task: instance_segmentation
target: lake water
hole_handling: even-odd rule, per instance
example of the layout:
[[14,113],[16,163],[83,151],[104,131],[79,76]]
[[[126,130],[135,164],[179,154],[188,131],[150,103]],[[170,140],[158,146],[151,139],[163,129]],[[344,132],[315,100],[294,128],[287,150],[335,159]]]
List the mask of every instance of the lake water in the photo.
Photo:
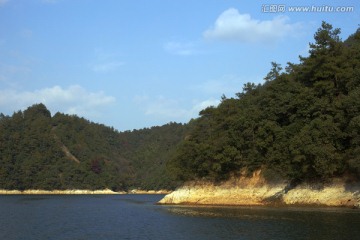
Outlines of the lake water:
[[0,240],[32,240],[53,239],[57,240],[128,239],[182,239],[186,240],[193,239],[263,239],[360,239],[360,210],[337,208],[276,208],[254,207],[200,207],[178,206],[163,206],[154,204],[164,196],[162,195],[63,195],[58,196],[38,195],[20,195],[10,196],[2,195],[0,199]]

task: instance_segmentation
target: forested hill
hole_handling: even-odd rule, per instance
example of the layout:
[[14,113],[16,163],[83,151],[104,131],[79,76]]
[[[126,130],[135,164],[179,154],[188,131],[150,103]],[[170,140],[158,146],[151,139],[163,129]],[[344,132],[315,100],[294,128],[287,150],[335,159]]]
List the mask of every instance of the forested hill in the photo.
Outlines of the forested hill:
[[177,145],[184,138],[185,125],[174,123],[148,129],[120,132],[100,124],[96,124],[82,118],[56,113],[53,117],[44,104],[36,104],[23,111],[19,111],[10,116],[0,115],[0,189],[44,189],[48,190],[57,189],[100,189],[109,188],[115,190],[126,190],[130,188],[155,189],[174,189],[175,183],[165,170],[166,163]]
[[314,181],[326,181],[331,178],[345,175],[360,181],[360,28],[344,42],[339,37],[340,29],[335,29],[324,21],[314,36],[314,43],[310,43],[309,56],[300,58],[299,64],[289,63],[284,69],[275,61],[263,84],[256,85],[252,83],[244,84],[243,91],[236,94],[235,98],[222,97],[219,107],[210,107],[200,112],[200,117],[191,121],[185,125],[174,123],[148,129],[120,132],[100,124],[96,124],[82,118],[56,113],[53,117],[43,104],[34,105],[23,111],[16,112],[11,116],[0,115],[0,189],[100,189],[126,190],[130,188],[154,189],[173,188],[183,181],[197,179],[206,179],[212,181],[221,181],[246,169],[249,174],[255,170],[261,169],[267,179],[274,181],[278,179],[286,179],[293,182]]
[[236,94],[235,98],[222,97],[222,103],[217,107],[210,107],[202,111],[200,117],[192,122],[190,133],[178,149],[176,155],[169,164],[170,170],[182,180],[205,179],[216,181],[225,179],[245,168],[250,173],[257,169],[262,169],[265,176],[270,180],[285,179],[297,182],[306,181],[326,181],[334,177],[346,175],[359,179],[360,175],[360,28],[344,42],[339,38],[340,31],[324,21],[314,36],[314,43],[310,43],[309,56],[300,58],[299,64],[288,63],[284,70],[279,64],[272,62],[272,68],[260,86],[250,83],[244,84],[243,91]]

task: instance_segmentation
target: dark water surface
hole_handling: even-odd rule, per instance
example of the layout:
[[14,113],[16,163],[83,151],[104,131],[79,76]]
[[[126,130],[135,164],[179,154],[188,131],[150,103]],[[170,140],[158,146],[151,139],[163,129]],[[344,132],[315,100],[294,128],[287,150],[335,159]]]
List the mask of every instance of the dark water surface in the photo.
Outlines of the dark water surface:
[[163,206],[154,204],[164,196],[162,195],[62,195],[57,196],[37,195],[27,195],[8,196],[2,195],[0,199],[0,240],[22,239],[26,240],[59,239],[93,240],[106,239],[244,239],[340,239],[360,239],[360,210],[336,208],[276,208],[254,207],[200,207],[178,206]]

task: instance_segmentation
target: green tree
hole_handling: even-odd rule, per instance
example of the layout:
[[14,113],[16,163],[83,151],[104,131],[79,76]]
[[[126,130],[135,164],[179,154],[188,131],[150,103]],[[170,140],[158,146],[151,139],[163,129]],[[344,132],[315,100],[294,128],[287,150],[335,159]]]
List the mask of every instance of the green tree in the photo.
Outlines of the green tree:
[[272,81],[276,79],[280,76],[282,68],[281,65],[275,62],[271,62],[272,67],[270,71],[266,76],[264,79],[266,81]]

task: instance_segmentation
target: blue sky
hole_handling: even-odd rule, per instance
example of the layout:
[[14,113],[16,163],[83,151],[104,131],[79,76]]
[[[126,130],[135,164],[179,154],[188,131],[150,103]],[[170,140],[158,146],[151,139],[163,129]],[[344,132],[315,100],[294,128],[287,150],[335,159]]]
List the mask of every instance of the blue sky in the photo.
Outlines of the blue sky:
[[[198,112],[205,107],[218,104],[223,93],[229,98],[242,90],[243,84],[247,82],[262,83],[264,77],[270,69],[270,62],[275,61],[285,66],[286,62],[298,62],[298,56],[307,54],[309,42],[313,42],[313,35],[324,20],[342,29],[341,37],[345,40],[349,34],[354,33],[360,23],[360,3],[356,1],[316,1],[220,0],[103,0],[0,0],[0,112],[9,115],[18,110],[23,110],[35,103],[44,103],[52,113],[60,112],[77,115],[115,128],[121,131],[161,125],[172,121],[185,123],[198,116]],[[290,12],[291,6],[354,7],[350,12],[328,12],[325,8],[312,12]],[[278,7],[279,3],[285,5],[284,11],[269,12],[271,5]]]

